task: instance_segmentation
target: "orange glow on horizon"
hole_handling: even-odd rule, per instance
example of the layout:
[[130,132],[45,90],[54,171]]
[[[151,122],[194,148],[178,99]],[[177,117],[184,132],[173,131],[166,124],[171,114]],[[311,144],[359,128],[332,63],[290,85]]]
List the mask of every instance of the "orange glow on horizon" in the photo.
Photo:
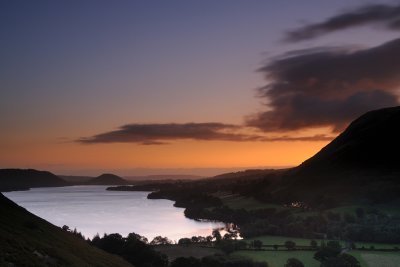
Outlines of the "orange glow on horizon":
[[151,145],[147,146],[134,144],[107,144],[85,145],[74,143],[37,143],[6,147],[0,157],[3,167],[37,168],[56,171],[79,169],[105,169],[160,168],[221,168],[269,166],[296,166],[317,152],[328,143],[324,141],[302,142],[235,142],[213,141],[180,141],[162,145]]

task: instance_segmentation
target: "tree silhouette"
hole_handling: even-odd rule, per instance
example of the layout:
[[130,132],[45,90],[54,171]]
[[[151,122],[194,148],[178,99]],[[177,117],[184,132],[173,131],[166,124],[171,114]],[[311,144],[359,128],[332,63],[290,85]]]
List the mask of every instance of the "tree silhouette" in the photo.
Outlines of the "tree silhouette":
[[286,241],[284,245],[285,245],[285,247],[289,250],[294,250],[296,246],[296,243],[290,240]]
[[285,267],[304,267],[304,264],[299,260],[295,258],[289,258],[284,266]]
[[255,240],[251,243],[253,243],[253,247],[257,249],[261,249],[261,248],[263,244],[264,243],[260,240]]

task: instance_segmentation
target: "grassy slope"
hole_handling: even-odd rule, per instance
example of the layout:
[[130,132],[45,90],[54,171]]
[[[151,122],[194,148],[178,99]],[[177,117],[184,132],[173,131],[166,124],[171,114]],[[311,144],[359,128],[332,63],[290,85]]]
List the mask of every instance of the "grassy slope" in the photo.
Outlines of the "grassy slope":
[[131,267],[133,266],[116,256],[112,255],[90,246],[85,241],[81,240],[74,236],[63,231],[59,228],[34,215],[5,198],[0,193],[0,266],[8,266],[7,262],[16,264],[11,266],[33,266],[37,267],[44,266],[77,266],[82,267],[89,266],[104,267],[108,266],[117,267]]

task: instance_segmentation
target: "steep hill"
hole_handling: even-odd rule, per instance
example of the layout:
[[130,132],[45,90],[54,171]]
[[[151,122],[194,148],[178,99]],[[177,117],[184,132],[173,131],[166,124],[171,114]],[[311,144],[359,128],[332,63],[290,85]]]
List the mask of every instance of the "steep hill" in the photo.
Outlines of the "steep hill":
[[34,187],[48,187],[65,186],[69,184],[57,176],[49,172],[45,171],[41,171],[30,169],[0,169],[0,190],[1,192],[17,190],[27,190]]
[[125,267],[131,267],[133,266],[118,257],[105,252],[89,245],[83,240],[51,224],[20,207],[0,194],[0,266],[48,267],[53,266],[61,267],[68,266]]
[[400,150],[400,107],[392,107],[368,112],[351,123],[347,129],[315,155],[297,167],[288,171],[280,183],[280,187],[275,193],[300,199],[330,197],[344,201],[357,199],[367,201],[379,202],[392,201],[400,197],[400,158],[397,156]]
[[129,184],[129,182],[122,178],[116,175],[112,174],[103,174],[93,179],[86,182],[85,183],[85,184],[92,185],[125,185]]
[[400,158],[397,156],[400,150],[400,107],[393,107],[372,111],[363,115],[351,123],[347,129],[318,153],[303,163],[298,169],[303,171],[323,169],[358,170],[400,171]]

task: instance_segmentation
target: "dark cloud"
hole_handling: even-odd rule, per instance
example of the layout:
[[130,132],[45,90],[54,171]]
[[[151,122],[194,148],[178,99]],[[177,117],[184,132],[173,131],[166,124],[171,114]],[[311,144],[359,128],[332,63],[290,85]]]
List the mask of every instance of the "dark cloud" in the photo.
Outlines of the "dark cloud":
[[242,128],[239,126],[220,123],[190,123],[180,124],[173,123],[169,124],[131,124],[125,125],[114,131],[103,133],[90,137],[77,140],[78,142],[87,144],[98,143],[113,143],[117,142],[122,143],[139,143],[145,145],[153,145],[164,144],[168,141],[185,139],[200,140],[239,141],[255,141],[262,140],[262,137],[257,135],[249,135],[238,133],[236,132]]
[[237,131],[245,128],[241,126],[219,123],[186,123],[184,124],[131,124],[122,126],[117,130],[99,134],[91,137],[78,139],[77,142],[85,144],[108,143],[137,143],[143,145],[161,145],[166,144],[170,141],[187,139],[209,141],[237,141],[241,142],[246,141],[267,141],[271,142],[288,141],[325,141],[332,140],[334,137],[324,135],[304,136],[296,137],[284,135],[280,136],[269,137],[261,135],[251,134],[241,134]]
[[267,100],[268,110],[247,117],[247,125],[258,128],[264,131],[284,131],[297,130],[305,128],[330,126],[336,132],[341,130],[352,120],[358,116],[370,110],[390,106],[398,105],[396,93],[400,87],[400,38],[376,47],[356,51],[352,49],[322,48],[291,52],[280,58],[274,60],[259,70],[264,74],[268,84],[259,90],[260,96]]
[[388,6],[390,5],[368,5],[355,10],[353,10],[334,16],[320,23],[310,24],[287,33],[285,37],[284,41],[289,42],[295,42],[315,38],[328,33],[353,27],[368,24],[379,24],[388,29],[396,30],[400,30],[400,5]]

